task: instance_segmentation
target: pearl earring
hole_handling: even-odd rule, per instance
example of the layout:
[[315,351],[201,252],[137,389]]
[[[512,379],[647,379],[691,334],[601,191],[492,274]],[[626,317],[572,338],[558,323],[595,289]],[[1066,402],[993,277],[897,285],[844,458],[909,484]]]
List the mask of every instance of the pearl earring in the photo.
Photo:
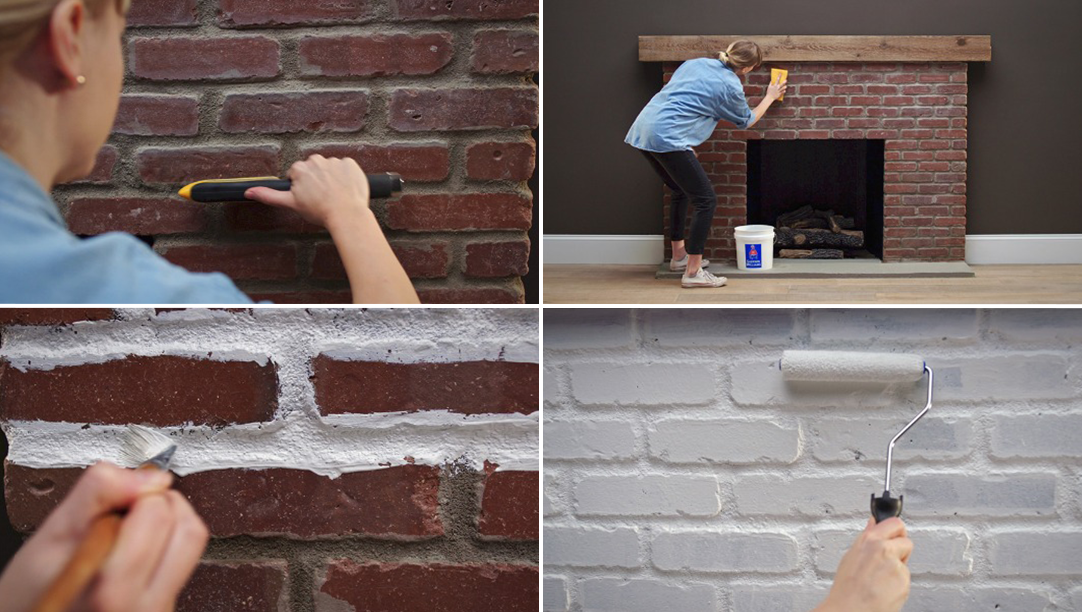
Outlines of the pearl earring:
[[86,77],[82,75],[78,75],[76,78],[76,83],[80,86],[81,86],[85,85],[87,81]]

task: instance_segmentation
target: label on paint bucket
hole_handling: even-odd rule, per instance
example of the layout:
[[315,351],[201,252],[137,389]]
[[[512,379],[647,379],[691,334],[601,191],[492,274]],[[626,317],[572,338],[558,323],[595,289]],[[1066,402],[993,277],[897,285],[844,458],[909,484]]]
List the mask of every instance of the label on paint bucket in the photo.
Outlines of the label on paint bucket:
[[762,244],[745,244],[745,258],[746,268],[762,268],[762,258],[761,256]]

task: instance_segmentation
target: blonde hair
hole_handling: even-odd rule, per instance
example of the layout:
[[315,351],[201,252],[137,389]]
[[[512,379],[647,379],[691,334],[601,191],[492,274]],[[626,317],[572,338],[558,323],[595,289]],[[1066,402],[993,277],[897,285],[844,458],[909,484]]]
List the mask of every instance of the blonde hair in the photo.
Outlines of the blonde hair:
[[733,69],[740,69],[748,67],[757,68],[762,62],[762,50],[755,42],[747,40],[739,40],[731,43],[726,50],[719,53],[718,59],[725,63]]
[[[0,0],[0,59],[4,59],[19,52],[39,33],[53,11],[61,0]],[[131,5],[131,0],[83,0],[90,14],[98,17],[110,3],[122,14],[126,14]]]

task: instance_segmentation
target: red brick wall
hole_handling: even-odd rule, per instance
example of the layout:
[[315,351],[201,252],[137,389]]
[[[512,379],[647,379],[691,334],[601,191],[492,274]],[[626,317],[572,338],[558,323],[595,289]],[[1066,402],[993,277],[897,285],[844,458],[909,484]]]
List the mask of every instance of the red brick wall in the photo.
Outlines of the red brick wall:
[[[697,149],[699,159],[716,186],[718,206],[705,255],[718,260],[735,260],[732,228],[746,223],[747,139],[885,139],[884,206],[884,261],[962,261],[965,255],[967,124],[967,65],[963,63],[777,63],[765,65],[745,79],[745,93],[753,109],[763,99],[771,66],[789,70],[789,87],[784,99],[774,104],[763,119],[750,130],[740,130],[722,122],[709,140]],[[669,235],[669,195],[665,194],[665,235]],[[679,64],[667,63],[664,67],[665,83]]]
[[[188,436],[209,436],[241,422],[267,429],[291,426],[283,413],[300,411],[296,386],[306,384],[315,409],[303,419],[350,413],[362,420],[326,425],[330,437],[354,427],[389,427],[379,412],[448,410],[478,415],[526,415],[539,411],[538,363],[491,360],[412,364],[351,361],[332,351],[346,341],[357,347],[371,340],[370,330],[400,323],[438,326],[477,311],[400,312],[348,311],[336,314],[295,310],[169,311],[92,309],[54,310],[0,309],[0,421],[74,422],[96,427],[137,422],[159,427],[181,427]],[[312,612],[344,609],[337,599],[358,610],[472,612],[478,610],[536,610],[538,606],[539,472],[487,463],[477,467],[459,462],[427,466],[407,456],[423,449],[402,447],[398,465],[346,472],[335,478],[292,467],[208,469],[177,478],[176,488],[186,495],[207,524],[213,537],[200,567],[179,600],[179,611],[239,610]],[[6,512],[16,530],[32,532],[81,475],[83,468],[26,466],[8,462],[4,466]],[[229,351],[251,352],[248,345],[236,346],[237,338],[310,325],[323,329],[306,353],[285,355],[268,346],[266,364],[229,359]],[[504,329],[522,330],[530,326],[517,309],[494,311],[475,320]],[[126,342],[146,353],[181,351],[195,339],[218,356],[124,355]],[[85,353],[87,361],[34,370],[32,363],[63,353],[69,363]],[[425,344],[405,336],[395,353],[403,355]],[[448,444],[442,433],[455,424],[432,428],[433,445]],[[537,347],[537,328],[521,344]],[[13,437],[12,454],[21,442]]]
[[182,184],[198,179],[285,174],[290,164],[313,153],[354,157],[369,172],[400,172],[408,183],[402,196],[374,204],[395,249],[425,302],[521,302],[528,257],[532,199],[527,183],[535,167],[535,146],[529,130],[538,125],[538,94],[531,75],[538,70],[538,0],[352,0],[316,3],[281,0],[134,0],[126,41],[127,75],[118,117],[109,144],[101,151],[95,172],[87,180],[58,189],[57,197],[73,232],[84,236],[119,230],[153,238],[155,251],[193,271],[224,271],[253,297],[287,303],[349,303],[348,283],[328,234],[289,213],[255,204],[189,204],[173,196]]

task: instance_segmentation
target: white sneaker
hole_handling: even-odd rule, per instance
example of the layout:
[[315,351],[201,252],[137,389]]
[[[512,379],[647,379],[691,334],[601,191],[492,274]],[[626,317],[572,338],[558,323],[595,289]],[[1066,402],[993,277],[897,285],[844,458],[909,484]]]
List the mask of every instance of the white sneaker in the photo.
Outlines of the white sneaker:
[[[689,256],[685,255],[682,259],[671,259],[669,265],[671,271],[685,271],[688,264]],[[700,264],[702,268],[708,267],[710,263],[708,259],[703,259]]]
[[687,288],[710,287],[720,287],[725,285],[728,280],[724,277],[719,277],[712,274],[701,267],[695,275],[690,276],[685,273],[682,277],[682,287]]

